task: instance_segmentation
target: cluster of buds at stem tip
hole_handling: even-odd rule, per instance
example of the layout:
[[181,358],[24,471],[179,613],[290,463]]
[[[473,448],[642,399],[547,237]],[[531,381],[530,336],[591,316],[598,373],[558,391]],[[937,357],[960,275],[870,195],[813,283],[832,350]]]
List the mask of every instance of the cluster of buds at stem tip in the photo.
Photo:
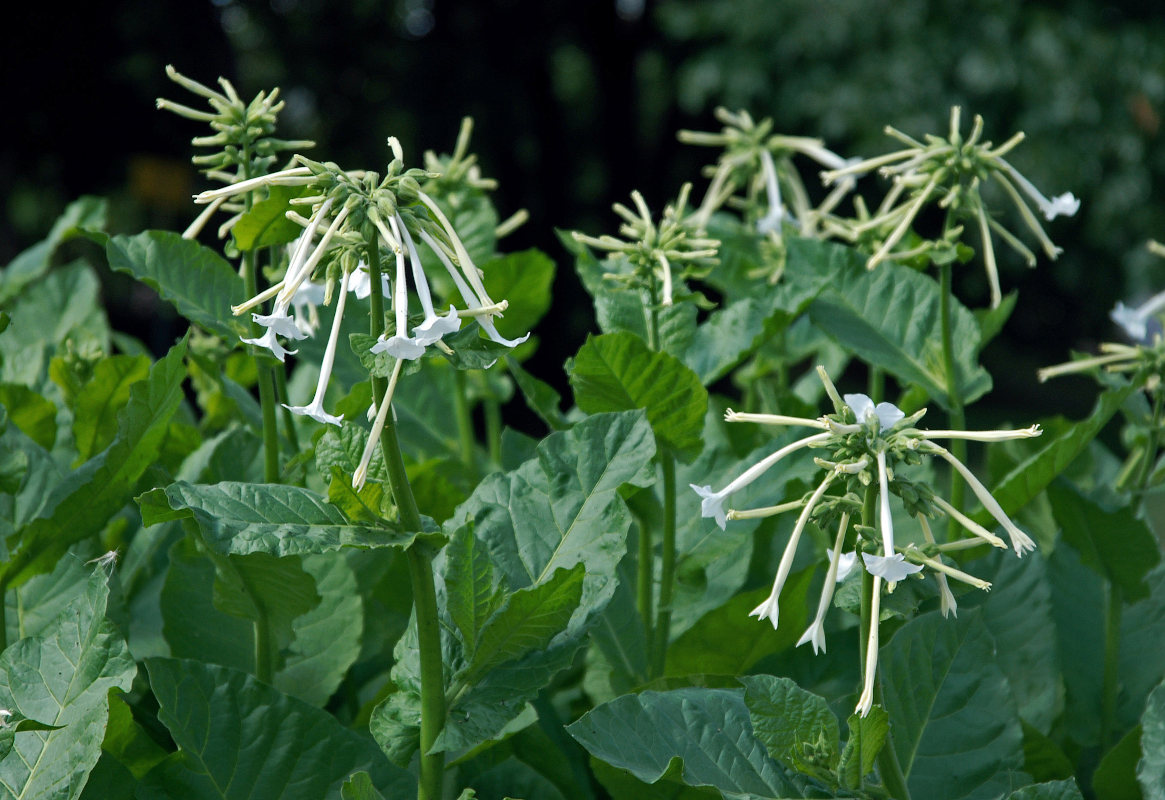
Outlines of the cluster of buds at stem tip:
[[1074,216],[1080,201],[1069,192],[1049,199],[1003,157],[1025,138],[1018,132],[998,147],[981,140],[984,120],[976,115],[971,132],[964,140],[960,128],[960,108],[951,109],[948,138],[928,135],[923,143],[889,126],[885,132],[905,145],[903,149],[822,172],[822,179],[828,186],[874,170],[894,183],[876,212],[849,226],[849,239],[856,241],[874,232],[881,239],[866,264],[872,269],[882,262],[916,256],[916,248],[905,249],[898,247],[923,208],[934,202],[947,213],[946,233],[960,220],[976,228],[980,236],[984,264],[990,286],[992,307],[998,306],[1001,296],[993,239],[995,234],[1022,256],[1029,266],[1035,266],[1035,254],[1014,234],[994,218],[981,195],[981,186],[990,180],[1004,191],[1048,258],[1055,259],[1061,251],[1051,241],[1032,209],[1033,204],[1048,222],[1059,216]]
[[[194,156],[191,161],[211,179],[230,184],[269,172],[280,157],[280,153],[311,148],[315,143],[307,140],[285,140],[274,137],[278,115],[284,106],[277,87],[268,92],[261,91],[249,102],[243,101],[230,81],[220,76],[218,80],[221,92],[180,74],[173,66],[166,66],[166,74],[172,81],[208,103],[210,111],[200,110],[162,98],[156,99],[157,108],[170,111],[183,117],[208,124],[214,132],[210,135],[195,137],[191,143],[197,148],[211,148],[212,152]],[[183,233],[186,238],[195,238],[215,213],[220,210],[232,215],[220,227],[218,232],[220,239],[226,235],[245,210],[245,205],[239,200],[224,197],[210,204]]]
[[[375,286],[383,293],[390,291],[393,327],[381,334],[371,351],[386,353],[401,361],[421,358],[429,345],[444,345],[441,338],[460,329],[463,318],[474,317],[489,338],[511,348],[529,338],[508,339],[500,335],[492,319],[506,311],[507,301],[494,302],[485,288],[482,276],[442,208],[420,188],[415,170],[404,171],[399,142],[389,139],[394,158],[384,179],[371,172],[346,173],[333,164],[321,164],[298,156],[299,166],[197,195],[196,202],[211,203],[265,186],[278,185],[308,186],[317,193],[291,201],[311,209],[306,218],[293,211],[287,216],[305,227],[290,252],[288,266],[281,281],[231,309],[236,315],[252,311],[252,321],[267,329],[263,335],[242,341],[268,350],[281,361],[290,353],[278,339],[303,339],[312,328],[296,318],[290,309],[306,307],[308,297],[322,289],[325,297],[331,296],[331,280],[337,280],[340,291],[315,397],[307,405],[288,408],[324,423],[339,424],[341,420],[324,412],[322,403],[332,368],[348,290],[367,295]],[[431,250],[451,278],[466,306],[460,309],[450,303],[447,311],[438,312],[418,249],[418,240]],[[413,292],[419,299],[424,318],[410,328],[409,302]],[[387,254],[394,266],[391,277],[380,270],[382,254]],[[323,264],[328,283],[323,287],[310,281]],[[274,299],[269,315],[252,310]]]
[[699,207],[693,216],[696,227],[705,230],[714,211],[735,199],[736,192],[743,187],[745,191],[744,206],[765,211],[756,213],[755,227],[759,233],[779,236],[785,224],[791,225],[802,236],[816,235],[819,221],[831,214],[856,183],[856,175],[840,180],[819,205],[813,206],[800,175],[792,163],[792,157],[799,155],[809,157],[826,169],[838,169],[858,161],[847,160],[826,148],[821,140],[807,137],[773,134],[771,119],[755,122],[747,111],[733,112],[721,107],[714,114],[725,125],[720,132],[679,131],[678,137],[683,143],[716,147],[723,151],[716,164],[708,168],[710,184]]
[[[907,415],[891,403],[877,403],[862,394],[839,395],[822,368],[817,369],[836,410],[817,419],[726,411],[725,421],[808,428],[814,432],[777,449],[719,489],[694,484],[690,486],[701,498],[701,512],[723,529],[730,520],[764,517],[799,509],[797,520],[785,548],[768,598],[750,613],[778,625],[780,595],[790,571],[802,533],[810,520],[826,518],[827,498],[839,499],[867,486],[876,486],[877,520],[865,520],[862,528],[850,526],[850,510],[842,512],[818,613],[798,644],[810,643],[817,653],[825,650],[824,618],[836,582],[844,578],[852,564],[858,564],[875,578],[875,597],[884,582],[891,591],[894,584],[928,567],[938,577],[944,613],[955,613],[955,603],[946,581],[949,577],[986,590],[991,585],[943,562],[942,552],[984,542],[1005,550],[1009,545],[920,484],[910,483],[896,473],[930,455],[942,459],[968,485],[987,513],[1005,530],[1017,557],[1034,548],[1034,541],[1018,528],[972,471],[934,440],[961,439],[988,442],[1039,436],[1039,426],[1015,430],[977,431],[927,430],[916,427],[926,409]],[[825,471],[815,488],[800,500],[762,508],[724,509],[729,497],[754,483],[777,463],[805,448],[825,453],[813,460]],[[925,540],[920,544],[901,544],[896,541],[890,506],[892,493],[899,495],[910,513],[919,520]],[[941,544],[935,542],[927,518],[940,514],[953,518],[971,538]],[[861,553],[860,562],[852,549],[855,535],[869,538],[855,549]],[[875,641],[869,652],[878,651]],[[840,496],[830,491],[840,487]]]
[[[675,300],[675,282],[690,275],[701,274],[701,269],[715,263],[720,241],[703,236],[686,211],[691,185],[684,183],[676,202],[667,206],[658,225],[654,222],[645,200],[637,190],[631,193],[635,211],[620,203],[614,203],[613,210],[624,221],[619,230],[621,238],[605,235],[596,238],[575,231],[572,235],[576,242],[626,257],[631,269],[630,274],[608,273],[605,278],[624,282],[633,287],[655,291],[652,300],[662,306],[671,306]],[[679,269],[679,275],[673,274],[673,269]]]

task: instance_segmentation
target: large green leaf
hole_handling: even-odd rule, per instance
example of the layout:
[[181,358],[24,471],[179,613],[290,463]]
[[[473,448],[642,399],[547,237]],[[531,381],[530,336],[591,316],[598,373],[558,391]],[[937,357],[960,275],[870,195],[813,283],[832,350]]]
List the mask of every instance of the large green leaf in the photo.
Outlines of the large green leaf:
[[500,335],[509,338],[521,337],[530,332],[550,307],[552,286],[555,274],[555,263],[544,253],[534,248],[494,258],[482,265],[484,285],[491,298],[498,302],[505,300],[509,305],[503,316],[495,321]]
[[1142,719],[1141,758],[1137,765],[1137,778],[1146,800],[1165,800],[1165,684],[1161,684],[1150,693]]
[[0,796],[16,798],[75,798],[80,794],[89,773],[97,761],[108,718],[108,691],[114,687],[128,691],[136,673],[136,665],[115,625],[105,617],[109,589],[104,571],[99,569],[90,576],[84,594],[76,598],[40,636],[21,639],[0,654],[0,705],[12,712],[11,726],[19,719],[33,720],[56,729],[16,732],[10,755],[0,759]]
[[863,778],[873,770],[877,758],[884,746],[889,730],[889,716],[881,706],[873,706],[868,714],[863,717],[855,713],[850,715],[847,721],[849,736],[839,760],[838,774],[841,786],[852,788],[861,786]]
[[151,368],[147,379],[132,386],[128,403],[118,415],[118,430],[110,447],[85,463],[55,487],[38,516],[7,541],[13,557],[1,568],[8,585],[15,585],[37,573],[49,570],[69,547],[101,531],[110,518],[127,503],[139,478],[158,458],[170,421],[183,397],[181,385],[185,375],[183,360],[187,343],[183,339]]
[[[948,389],[950,385],[942,356],[939,285],[931,278],[910,268],[893,263],[883,263],[873,271],[865,269],[865,257],[854,250],[836,244],[799,239],[789,242],[789,262],[802,258],[810,259],[822,273],[833,275],[829,288],[819,294],[810,307],[812,321],[871,365],[884,369],[904,384],[918,384],[942,407],[949,409]],[[967,404],[991,389],[991,377],[977,362],[981,332],[973,314],[956,301],[952,301],[952,336],[957,377],[953,388]]]
[[[1064,707],[1064,686],[1060,673],[1051,592],[1044,558],[1038,552],[1019,560],[1011,551],[994,551],[988,560],[998,565],[996,569],[981,576],[992,581],[990,594],[970,593],[962,598],[981,602],[983,619],[996,645],[996,662],[1006,677],[1020,716],[1041,731],[1050,731]],[[977,564],[969,570],[977,575],[981,574]]]
[[17,384],[0,384],[0,403],[7,412],[8,421],[43,448],[51,451],[56,440],[57,430],[56,420],[57,408],[51,401],[23,385]]
[[465,652],[471,653],[475,650],[484,626],[504,600],[504,590],[497,582],[489,555],[482,543],[473,533],[472,525],[465,525],[456,530],[444,552],[445,611],[455,625]]
[[78,452],[77,464],[84,462],[111,443],[117,431],[119,411],[129,402],[131,385],[149,377],[150,359],[144,356],[113,355],[98,361],[94,367],[92,377],[77,394],[73,407],[74,414],[73,427],[74,441]]
[[342,785],[354,771],[367,770],[375,786],[388,798],[415,795],[415,778],[387,763],[371,740],[341,725],[332,715],[279,692],[246,674],[227,668],[189,660],[152,658],[145,660],[152,690],[160,706],[158,716],[180,750],[148,773],[137,796],[145,800],[180,797],[190,800],[264,800],[278,798],[340,798]]
[[455,526],[473,518],[475,534],[489,550],[493,562],[513,590],[546,580],[555,570],[583,563],[586,569],[581,605],[572,622],[572,630],[580,629],[585,619],[605,605],[613,590],[615,568],[625,551],[630,515],[617,491],[625,482],[644,487],[652,480],[651,460],[656,450],[651,430],[641,411],[596,415],[576,424],[571,430],[550,435],[537,446],[537,458],[526,462],[513,472],[488,476],[458,510],[452,521]]
[[1104,754],[1093,773],[1091,781],[1092,787],[1098,800],[1144,800],[1136,776],[1137,765],[1142,756],[1141,736],[1142,730],[1140,725],[1133,728]]
[[1146,524],[1137,518],[1132,507],[1110,508],[1092,500],[1070,486],[1061,483],[1049,486],[1047,490],[1056,522],[1060,525],[1063,537],[1081,554],[1082,562],[1119,587],[1129,601],[1145,598],[1149,594],[1144,579],[1147,573],[1161,560],[1157,540]]
[[105,313],[99,301],[100,282],[93,268],[82,262],[75,262],[54,269],[21,292],[20,301],[10,309],[11,320],[0,338],[0,382],[25,385],[34,391],[48,395],[47,381],[49,360],[65,347],[67,341],[76,352],[108,352],[110,332]]
[[763,743],[771,756],[807,774],[827,774],[837,769],[839,754],[839,727],[837,718],[824,699],[803,689],[790,679],[765,675],[743,677],[738,680],[745,686],[745,703],[748,708],[755,736]]
[[570,569],[558,569],[549,579],[509,594],[499,608],[485,621],[472,647],[466,651],[470,662],[458,681],[468,686],[474,684],[488,671],[532,652],[544,650],[565,630],[579,603],[585,571],[581,563]]
[[664,352],[652,352],[639,337],[627,332],[590,336],[571,363],[570,378],[576,402],[583,411],[590,414],[644,408],[658,442],[685,461],[691,461],[703,447],[701,436],[708,404],[708,396],[697,375],[676,358]]
[[179,234],[165,231],[146,231],[134,236],[119,235],[111,238],[106,246],[106,254],[111,268],[131,275],[154,289],[186,319],[231,341],[241,335],[250,335],[247,326],[232,314],[231,306],[244,302],[243,285],[236,271],[217,254],[195,241],[182,238]]
[[[1062,723],[1067,734],[1073,740],[1084,745],[1099,745],[1099,715],[1104,655],[1103,618],[1104,594],[1102,578],[1081,563],[1075,550],[1065,544],[1054,549],[1047,557],[1047,570],[1052,612],[1057,640],[1058,666],[1064,685],[1064,709]],[[1161,642],[1159,631],[1153,633],[1153,642]],[[1134,657],[1139,660],[1146,657],[1137,652]],[[1147,655],[1152,658],[1151,649]]]
[[742,691],[718,689],[682,689],[669,692],[647,691],[637,695],[627,695],[595,708],[567,728],[568,732],[594,756],[615,767],[631,772],[637,778],[653,785],[667,773],[675,758],[680,761],[675,775],[690,786],[713,786],[729,797],[776,798],[796,796],[797,792],[754,734]]
[[1145,581],[1149,589],[1149,596],[1125,608],[1121,617],[1119,676],[1122,683],[1118,698],[1117,725],[1121,729],[1136,724],[1141,718],[1147,697],[1165,677],[1165,638],[1160,634],[1165,628],[1165,567],[1159,564],[1148,575]]
[[345,546],[366,547],[408,547],[420,532],[404,532],[390,528],[348,523],[340,512],[323,497],[307,489],[285,485],[224,482],[207,486],[177,482],[164,489],[154,489],[140,497],[144,524],[149,525],[180,518],[193,518],[210,547],[223,554],[267,553],[276,557],[333,551]]
[[53,254],[62,243],[81,234],[81,229],[96,229],[104,227],[107,203],[104,198],[87,196],[70,203],[62,214],[55,222],[47,237],[43,240],[23,251],[5,268],[0,271],[0,307],[4,306],[28,284],[43,275],[50,267]]
[[993,798],[1012,787],[1022,763],[1022,735],[1013,697],[993,657],[995,646],[978,612],[966,612],[956,620],[946,620],[936,610],[911,620],[881,649],[879,661],[886,707],[890,715],[892,740],[912,794],[920,797],[967,798]]

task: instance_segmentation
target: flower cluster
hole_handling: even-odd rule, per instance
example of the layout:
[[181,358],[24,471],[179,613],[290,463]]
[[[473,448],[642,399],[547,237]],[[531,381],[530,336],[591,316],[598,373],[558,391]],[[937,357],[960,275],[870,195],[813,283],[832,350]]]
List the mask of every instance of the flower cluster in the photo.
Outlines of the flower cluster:
[[1026,245],[992,216],[979,191],[989,179],[1004,190],[1050,260],[1060,254],[1031,209],[1033,203],[1048,222],[1061,215],[1074,216],[1080,201],[1068,192],[1049,199],[1003,157],[1025,138],[1021,131],[996,148],[988,141],[981,141],[984,120],[976,115],[971,133],[965,140],[960,132],[960,108],[951,109],[949,137],[927,136],[925,144],[889,126],[885,133],[907,145],[903,149],[822,172],[822,177],[827,185],[852,179],[860,174],[875,170],[894,181],[892,188],[875,213],[849,226],[846,238],[855,242],[874,232],[881,240],[866,264],[872,269],[881,261],[911,258],[920,252],[918,248],[903,249],[899,246],[922,209],[932,201],[948,212],[947,236],[960,219],[978,227],[993,308],[1002,300],[992,234],[997,235],[1034,267],[1036,257]]
[[[197,195],[196,202],[211,203],[268,185],[305,185],[312,194],[290,202],[310,209],[307,218],[292,211],[287,215],[305,228],[291,250],[288,265],[281,280],[231,310],[240,315],[274,299],[270,314],[252,313],[252,320],[265,328],[265,334],[242,341],[268,350],[281,361],[290,353],[279,340],[303,340],[314,327],[302,316],[314,314],[314,302],[331,294],[332,280],[338,282],[338,299],[315,396],[307,405],[288,408],[324,423],[340,424],[340,417],[327,414],[322,405],[330,377],[348,292],[369,296],[377,283],[381,294],[390,294],[394,328],[382,334],[372,348],[373,353],[386,353],[399,361],[419,359],[430,345],[443,346],[442,338],[460,329],[462,318],[473,317],[491,340],[512,348],[528,337],[511,340],[500,336],[491,318],[503,314],[508,303],[494,301],[485,289],[481,274],[442,208],[420,188],[419,179],[430,176],[422,170],[405,170],[399,142],[388,139],[394,157],[383,180],[373,172],[345,172],[332,163],[318,163],[297,155],[298,166]],[[458,309],[452,302],[446,312],[437,312],[416,240],[421,241],[450,276],[467,308]],[[420,300],[422,319],[410,327],[410,288]],[[395,269],[391,280],[380,270],[382,253],[391,253]],[[323,264],[330,265],[323,285],[310,281]]]
[[[1023,429],[976,432],[919,429],[916,425],[926,410],[908,416],[891,403],[875,403],[862,393],[839,396],[822,368],[818,371],[835,406],[835,413],[816,419],[727,411],[725,421],[807,427],[817,431],[779,449],[752,466],[721,489],[692,484],[692,488],[702,497],[701,512],[724,528],[729,520],[763,517],[801,509],[782,556],[769,597],[750,613],[778,627],[779,596],[791,569],[801,535],[810,519],[821,521],[840,512],[840,523],[817,616],[797,644],[811,643],[816,653],[825,650],[824,621],[835,583],[846,575],[860,550],[862,567],[874,577],[874,597],[878,597],[883,581],[890,586],[927,567],[938,575],[944,613],[955,612],[955,601],[945,580],[948,576],[985,590],[991,585],[943,562],[941,553],[984,543],[1004,549],[1008,544],[922,485],[906,480],[899,468],[920,462],[922,456],[936,456],[947,462],[969,486],[985,509],[1007,532],[1012,550],[1019,556],[1034,548],[1034,541],[1015,525],[990,493],[965,465],[934,440],[964,439],[988,442],[1039,436],[1038,425]],[[789,455],[803,449],[823,450],[827,457],[814,458],[825,473],[817,487],[804,498],[780,505],[753,509],[724,509],[727,500]],[[896,542],[890,507],[890,494],[897,494],[922,528],[924,543],[903,545]],[[875,490],[877,501],[877,539],[873,539],[871,520],[866,520],[868,528],[850,527],[850,517],[862,507],[849,489]],[[927,519],[939,513],[954,519],[971,537],[943,544],[936,544]],[[867,690],[858,709],[864,716],[872,702],[872,668],[867,664]],[[877,609],[872,612],[870,653],[876,658]],[[854,529],[859,543],[851,556],[843,555]],[[831,487],[842,486],[842,494],[827,495]]]
[[[797,155],[808,156],[826,169],[840,169],[858,160],[849,161],[828,150],[820,139],[773,134],[771,119],[755,122],[746,110],[734,113],[719,107],[714,114],[725,126],[719,133],[679,131],[679,140],[685,143],[723,148],[715,167],[710,167],[711,183],[693,219],[698,228],[705,229],[712,213],[729,201],[741,187],[745,188],[745,204],[754,208],[762,190],[765,198],[764,213],[759,215],[755,223],[757,232],[779,236],[785,223],[794,226],[801,235],[813,235],[820,219],[832,211],[856,183],[856,176],[840,181],[817,207],[812,206],[808,193],[791,159]],[[782,185],[790,200],[791,210],[783,200]]]
[[[194,156],[192,160],[208,177],[226,184],[235,184],[251,177],[269,172],[283,152],[306,149],[314,146],[313,142],[305,140],[281,140],[274,136],[278,115],[284,106],[277,87],[269,93],[261,92],[249,103],[244,103],[229,80],[219,77],[220,92],[180,74],[173,66],[166,66],[167,76],[175,83],[207,101],[212,110],[202,111],[162,98],[156,99],[157,108],[170,111],[183,117],[208,124],[216,132],[210,136],[195,137],[192,141],[193,146],[214,148],[213,152]],[[230,218],[219,227],[218,235],[224,237],[245,211],[245,205],[231,194],[212,201],[182,235],[186,238],[196,237],[214,214],[220,210],[230,213]]]
[[580,243],[625,256],[633,269],[627,276],[613,273],[605,277],[624,281],[635,288],[650,288],[658,281],[660,304],[664,306],[672,305],[674,297],[673,263],[684,264],[685,268],[678,277],[686,277],[690,269],[699,265],[714,262],[720,242],[703,236],[686,211],[690,185],[685,183],[676,202],[666,207],[660,222],[656,224],[641,194],[635,190],[631,195],[636,211],[616,202],[612,208],[624,221],[619,230],[622,239],[607,234],[594,238],[576,231],[572,237]]

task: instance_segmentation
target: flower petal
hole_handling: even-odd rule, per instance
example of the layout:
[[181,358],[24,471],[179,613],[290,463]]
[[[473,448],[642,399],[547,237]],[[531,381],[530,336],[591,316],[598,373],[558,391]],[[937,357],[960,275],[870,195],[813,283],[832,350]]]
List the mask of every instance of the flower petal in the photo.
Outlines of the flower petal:
[[714,517],[718,526],[722,529],[726,529],[727,518],[723,506],[725,495],[713,491],[710,485],[699,486],[695,484],[689,486],[702,498],[701,507],[701,516],[705,518]]
[[922,566],[905,561],[904,557],[900,552],[890,556],[879,556],[863,552],[862,556],[868,572],[889,582],[895,582],[903,580],[906,576],[922,571]]

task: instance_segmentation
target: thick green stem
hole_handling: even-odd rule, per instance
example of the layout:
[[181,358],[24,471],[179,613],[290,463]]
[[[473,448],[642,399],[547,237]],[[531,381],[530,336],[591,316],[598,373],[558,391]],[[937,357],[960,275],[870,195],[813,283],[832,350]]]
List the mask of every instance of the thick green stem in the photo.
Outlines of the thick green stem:
[[483,403],[488,451],[491,463],[501,466],[502,457],[502,444],[501,440],[503,426],[500,403],[495,397],[487,397]]
[[[279,454],[279,442],[276,413],[274,370],[265,362],[265,358],[256,352],[254,356],[257,375],[257,383],[261,408],[262,428],[262,435],[264,450],[264,480],[268,483],[277,483],[280,477]],[[244,293],[248,298],[257,295],[257,270],[254,250],[244,253],[243,264]],[[260,326],[251,321],[252,337],[261,336]]]
[[468,466],[472,466],[474,461],[474,451],[476,440],[468,396],[467,376],[463,370],[455,370],[454,374],[455,384],[454,398],[455,412],[461,461]]
[[273,660],[270,645],[269,619],[264,609],[260,609],[259,617],[253,621],[255,673],[257,679],[268,684],[273,684]]
[[[954,430],[962,430],[966,427],[964,407],[959,387],[959,378],[956,367],[953,348],[952,306],[953,302],[951,266],[949,262],[939,266],[940,276],[940,317],[942,350],[949,412],[950,428]],[[949,499],[950,504],[957,510],[963,510],[965,486],[962,481],[956,480],[952,477]],[[952,455],[961,462],[966,463],[967,453],[966,441],[961,439],[952,439],[948,447]],[[952,516],[948,522],[949,539],[953,541],[959,535],[959,524]]]
[[[430,752],[444,725],[446,717],[445,687],[438,612],[433,571],[433,552],[429,545],[418,541],[406,551],[417,624],[421,676],[420,769],[418,800],[442,800],[445,752]],[[381,433],[380,444],[385,460],[391,490],[397,506],[400,522],[407,531],[422,532],[422,521],[407,475],[391,411]],[[384,307],[381,292],[373,290],[370,295],[370,332],[377,337],[384,332]],[[373,238],[367,245],[370,284],[375,288],[381,285],[378,244]],[[373,392],[377,403],[385,402],[387,380],[373,378]]]
[[[885,741],[876,761],[884,789],[894,800],[910,800],[910,794],[894,748],[892,730],[887,732]],[[872,618],[874,576],[863,568],[862,572],[860,636],[861,675],[865,673],[866,659],[877,656],[868,652],[871,626],[879,623]],[[863,500],[862,522],[864,526],[875,527],[877,523],[877,506],[878,486],[872,483],[867,487]],[[874,683],[874,703],[884,708],[880,679],[876,677]]]
[[1122,594],[1119,585],[1111,581],[1105,581],[1106,587],[1104,629],[1104,662],[1100,718],[1100,742],[1102,752],[1107,750],[1111,744],[1115,725],[1115,717],[1118,689],[1118,679],[1120,632],[1122,609]]
[[653,580],[654,550],[651,523],[644,515],[639,518],[637,576],[637,607],[644,622],[646,648],[649,658],[649,670],[650,668],[650,655],[653,651]]
[[284,369],[281,367],[274,370],[276,398],[281,407],[283,424],[293,454],[299,454],[299,444],[294,422],[294,416],[287,407],[290,403],[287,389],[286,374]]
[[653,638],[654,642],[653,676],[663,675],[670,635],[671,605],[674,588],[676,560],[676,481],[674,456],[669,452],[663,451],[659,454],[663,481],[663,524],[661,548],[661,566],[658,610]]

